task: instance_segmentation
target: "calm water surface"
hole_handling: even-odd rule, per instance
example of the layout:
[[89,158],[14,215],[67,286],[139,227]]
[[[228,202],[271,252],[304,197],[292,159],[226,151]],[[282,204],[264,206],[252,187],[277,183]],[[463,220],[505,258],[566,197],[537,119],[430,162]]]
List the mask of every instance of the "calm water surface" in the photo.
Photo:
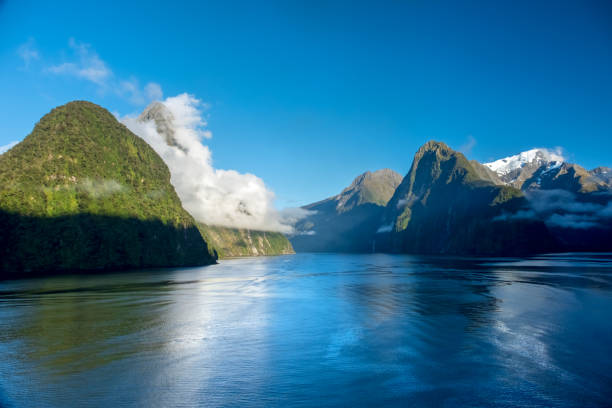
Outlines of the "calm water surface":
[[435,258],[383,255],[302,255],[228,260],[211,267],[85,276],[68,276],[0,282],[0,405],[11,407],[131,406],[154,407],[207,406],[530,406],[612,406],[612,255],[570,254],[529,258],[477,259]]

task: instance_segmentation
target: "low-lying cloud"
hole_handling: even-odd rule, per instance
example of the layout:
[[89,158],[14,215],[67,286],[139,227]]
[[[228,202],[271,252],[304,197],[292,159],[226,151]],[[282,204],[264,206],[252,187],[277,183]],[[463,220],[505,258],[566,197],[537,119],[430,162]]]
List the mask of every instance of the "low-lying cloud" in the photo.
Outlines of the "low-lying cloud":
[[548,226],[553,227],[579,229],[584,229],[595,228],[605,223],[609,223],[612,218],[612,195],[604,193],[595,193],[587,195],[580,195],[564,190],[536,190],[527,193],[527,197],[532,210],[530,210],[534,218],[542,219]]
[[530,208],[523,209],[513,213],[504,213],[494,218],[495,221],[501,221],[526,219],[543,220],[548,227],[577,229],[587,229],[601,227],[612,223],[612,193],[594,193],[586,195],[575,194],[565,190],[534,190],[526,193]]
[[126,187],[114,180],[105,180],[107,179],[97,180],[88,178],[84,178],[76,187],[86,192],[94,198],[98,198],[112,195],[126,190]]
[[177,96],[166,98],[161,104],[152,104],[142,116],[127,116],[120,119],[131,131],[144,139],[163,159],[170,169],[172,182],[186,210],[192,214],[198,221],[212,225],[259,230],[278,231],[286,233],[292,232],[294,223],[308,213],[304,209],[290,209],[283,212],[277,211],[274,206],[274,193],[268,189],[262,179],[252,174],[245,174],[232,170],[215,169],[212,164],[212,155],[210,149],[201,142],[211,137],[212,133],[205,128],[207,124],[203,117],[201,101],[189,94],[185,93]]

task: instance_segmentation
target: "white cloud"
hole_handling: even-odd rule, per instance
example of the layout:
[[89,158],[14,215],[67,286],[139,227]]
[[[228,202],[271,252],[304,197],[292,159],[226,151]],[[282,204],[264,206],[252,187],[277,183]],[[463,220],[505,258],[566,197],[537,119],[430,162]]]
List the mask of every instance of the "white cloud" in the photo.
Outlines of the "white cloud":
[[111,195],[120,192],[124,191],[126,187],[114,180],[104,180],[106,179],[97,180],[86,178],[81,181],[78,187],[86,192],[90,195],[95,198]]
[[143,105],[151,101],[161,100],[163,96],[163,93],[160,85],[151,81],[145,85],[144,89],[140,86],[139,79],[132,77],[129,79],[120,81],[118,85],[114,89],[117,94],[125,98],[135,105]]
[[534,190],[526,193],[530,208],[520,210],[515,213],[504,213],[495,217],[493,221],[501,221],[527,219],[539,219],[550,227],[578,229],[586,229],[600,227],[606,225],[612,217],[612,194],[607,193],[582,196],[565,190]]
[[14,141],[2,146],[0,146],[0,154],[3,154],[14,146],[20,142],[18,141]]
[[23,44],[18,48],[17,52],[24,62],[25,69],[29,68],[31,62],[40,58],[40,55],[36,47],[34,39],[30,38],[27,42]]
[[157,83],[149,82],[142,88],[138,79],[134,77],[126,78],[118,78],[114,73],[89,44],[78,42],[71,38],[69,41],[69,46],[72,52],[71,58],[65,62],[47,67],[46,71],[56,75],[65,75],[88,81],[96,85],[101,93],[111,92],[135,105],[143,105],[153,100],[160,100],[163,96],[161,86]]
[[156,83],[150,82],[145,86],[144,91],[145,89],[145,94],[149,100],[161,100],[163,96],[163,93],[160,85]]
[[316,214],[318,212],[315,210],[309,210],[299,207],[292,207],[283,209],[279,212],[282,225],[283,224],[290,225],[294,225],[303,218]]
[[55,74],[62,74],[69,75],[84,79],[103,87],[106,87],[113,74],[104,61],[100,59],[97,53],[90,48],[92,47],[88,44],[76,42],[72,37],[69,41],[69,45],[77,59],[72,62],[67,62],[57,65],[49,66],[48,71]]
[[602,208],[601,204],[589,202],[579,202],[576,195],[569,191],[556,189],[557,190],[538,190],[527,192],[527,196],[533,209],[539,213],[559,211],[577,213],[591,213],[596,212]]
[[[233,170],[215,169],[212,164],[212,155],[209,148],[201,142],[212,137],[212,133],[208,130],[202,112],[207,106],[192,95],[186,93],[163,100],[164,115],[162,124],[157,116],[143,117],[116,115],[128,128],[141,137],[164,159],[171,172],[171,180],[185,208],[198,220],[207,224],[258,230],[278,231],[288,233],[293,231],[292,225],[311,212],[301,209],[291,209],[277,211],[274,206],[274,193],[268,189],[262,179],[252,174],[243,174]],[[72,76],[95,84],[102,93],[112,92],[138,106],[151,101],[161,101],[163,97],[162,87],[153,81],[141,86],[137,77],[118,78],[91,46],[71,39],[69,43],[73,55],[61,64],[48,67],[46,71],[52,74]],[[112,190],[111,186],[104,185],[102,190]]]
[[581,229],[594,228],[601,224],[604,219],[612,217],[612,196],[607,194],[603,195],[581,196],[565,190],[535,190],[527,193],[527,197],[531,206],[538,218],[542,219],[548,226],[566,228]]
[[242,174],[233,170],[215,169],[212,164],[212,155],[210,149],[202,144],[202,140],[209,138],[213,135],[205,128],[207,124],[202,115],[202,102],[191,95],[185,93],[164,100],[162,105],[152,106],[146,110],[151,116],[126,116],[120,119],[129,129],[144,139],[164,160],[170,169],[172,182],[186,210],[198,220],[206,224],[290,233],[293,229],[291,225],[298,219],[305,215],[305,210],[292,210],[281,213],[274,208],[274,193],[267,188],[262,179],[252,174]]

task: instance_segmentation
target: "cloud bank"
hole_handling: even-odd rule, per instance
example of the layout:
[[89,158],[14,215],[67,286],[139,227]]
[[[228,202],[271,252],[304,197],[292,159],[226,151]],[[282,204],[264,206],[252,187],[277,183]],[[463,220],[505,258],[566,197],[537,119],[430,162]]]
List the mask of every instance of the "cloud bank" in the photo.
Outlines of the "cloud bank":
[[580,195],[564,190],[534,190],[526,193],[530,208],[521,210],[512,214],[507,213],[499,216],[493,220],[539,219],[543,221],[550,227],[576,229],[590,229],[604,226],[612,222],[612,194],[602,193],[594,193],[587,195]]
[[211,150],[201,142],[212,136],[202,115],[202,102],[191,95],[184,93],[152,104],[139,116],[125,116],[120,119],[130,130],[144,139],[163,159],[170,169],[172,182],[186,210],[192,214],[198,221],[211,225],[292,233],[292,224],[305,215],[306,210],[294,209],[283,212],[277,211],[274,206],[274,193],[268,189],[262,179],[252,174],[243,174],[233,170],[222,170],[213,168]]
[[527,197],[533,209],[539,216],[545,220],[546,224],[552,227],[579,229],[584,229],[595,228],[612,220],[612,195],[603,193],[599,194],[595,193],[587,196],[577,195],[564,190],[536,190],[527,194]]

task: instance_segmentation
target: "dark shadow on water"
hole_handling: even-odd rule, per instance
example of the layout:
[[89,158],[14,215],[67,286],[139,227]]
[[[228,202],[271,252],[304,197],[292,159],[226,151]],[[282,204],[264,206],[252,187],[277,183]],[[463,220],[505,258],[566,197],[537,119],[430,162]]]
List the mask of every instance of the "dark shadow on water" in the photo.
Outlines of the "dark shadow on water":
[[52,217],[32,217],[0,211],[0,279],[11,279],[70,272],[94,272],[130,269],[165,267],[198,266],[214,263],[216,258],[209,253],[207,245],[194,225],[189,226],[175,225],[156,220],[147,220],[86,214]]

